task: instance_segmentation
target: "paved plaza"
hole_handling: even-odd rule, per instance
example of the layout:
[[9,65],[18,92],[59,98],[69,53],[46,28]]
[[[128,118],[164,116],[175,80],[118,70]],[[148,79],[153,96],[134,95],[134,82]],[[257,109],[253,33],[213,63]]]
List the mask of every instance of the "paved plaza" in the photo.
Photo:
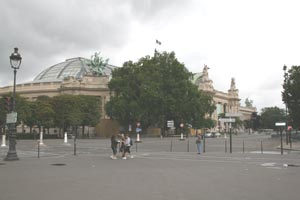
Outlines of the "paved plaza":
[[[38,159],[37,141],[29,140],[20,140],[17,144],[17,150],[20,160],[7,162],[3,160],[7,152],[8,148],[0,148],[0,176],[1,180],[0,189],[0,200],[58,200],[100,199],[104,200],[117,199],[127,200],[132,199],[154,200],[181,199],[193,200],[206,199],[238,200],[245,199],[299,199],[300,169],[300,151],[284,151],[284,155],[280,155],[279,141],[270,139],[269,136],[251,136],[245,135],[241,137],[233,137],[233,153],[229,154],[229,145],[225,154],[225,138],[212,138],[206,140],[206,152],[200,155],[196,154],[196,147],[194,138],[180,142],[177,138],[142,138],[142,142],[132,147],[134,158],[126,160],[119,159],[115,160],[110,159],[111,152],[109,139],[88,139],[76,141],[76,156],[74,150],[73,140],[69,140],[69,145],[64,144],[63,140],[44,140],[45,146],[40,146],[40,154]],[[298,143],[294,143],[294,148],[298,147]]]

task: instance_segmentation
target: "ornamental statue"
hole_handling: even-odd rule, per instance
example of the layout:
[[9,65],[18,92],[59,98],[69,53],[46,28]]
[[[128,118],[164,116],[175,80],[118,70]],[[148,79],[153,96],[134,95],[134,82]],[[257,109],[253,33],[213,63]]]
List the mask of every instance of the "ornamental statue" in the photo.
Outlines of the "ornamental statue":
[[232,77],[231,82],[230,90],[236,90],[236,88],[235,79],[233,78]]
[[95,52],[95,54],[91,56],[91,58],[88,62],[87,64],[90,68],[93,75],[98,75],[96,76],[104,75],[104,70],[107,65],[109,59],[103,60],[103,58],[99,56],[100,54],[100,52]]

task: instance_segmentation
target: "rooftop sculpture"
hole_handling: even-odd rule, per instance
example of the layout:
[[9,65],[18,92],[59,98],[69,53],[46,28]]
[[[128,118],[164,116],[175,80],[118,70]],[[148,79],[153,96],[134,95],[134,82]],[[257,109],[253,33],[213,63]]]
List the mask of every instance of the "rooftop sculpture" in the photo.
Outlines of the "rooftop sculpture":
[[104,70],[108,63],[109,59],[103,60],[103,58],[99,56],[100,54],[100,52],[95,52],[95,54],[91,56],[90,62],[89,60],[87,64],[89,66],[91,70],[94,75],[104,75]]

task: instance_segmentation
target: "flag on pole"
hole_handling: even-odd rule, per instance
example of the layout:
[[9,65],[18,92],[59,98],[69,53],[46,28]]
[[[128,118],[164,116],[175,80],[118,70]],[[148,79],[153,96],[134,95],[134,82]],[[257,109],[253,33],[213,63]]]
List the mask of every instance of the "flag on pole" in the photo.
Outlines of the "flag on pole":
[[160,41],[156,39],[156,44],[161,45],[161,42]]

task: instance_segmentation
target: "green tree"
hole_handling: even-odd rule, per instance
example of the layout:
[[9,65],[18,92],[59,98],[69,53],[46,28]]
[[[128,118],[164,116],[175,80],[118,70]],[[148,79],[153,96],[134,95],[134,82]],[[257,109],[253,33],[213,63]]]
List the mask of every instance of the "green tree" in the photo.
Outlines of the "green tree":
[[100,113],[101,105],[101,100],[99,97],[91,96],[85,96],[81,95],[79,96],[80,106],[81,104],[80,108],[82,113],[81,126],[82,124],[82,134],[84,137],[84,130],[85,126],[96,126],[97,123],[99,123],[99,120],[101,116],[101,111]]
[[61,132],[61,128],[63,132],[67,131],[70,127],[74,132],[76,128],[81,123],[82,115],[80,107],[80,102],[78,98],[78,96],[72,95],[59,95],[61,96],[57,96],[53,97],[52,104],[54,109],[55,115],[55,123],[60,129],[60,134]]
[[32,133],[32,128],[36,125],[38,125],[38,121],[36,113],[37,111],[35,102],[31,101],[29,101],[27,102],[28,106],[28,110],[27,115],[23,122],[30,128],[30,133]]
[[287,105],[289,116],[289,123],[290,123],[295,127],[299,128],[300,126],[300,92],[299,94],[300,88],[300,66],[292,66],[285,74],[285,78],[283,86],[282,98],[283,102]]
[[281,109],[275,106],[276,107],[267,107],[262,109],[261,116],[261,127],[267,129],[275,129],[275,123],[278,122],[284,121],[285,117],[285,113],[284,109]]
[[[15,112],[17,112],[17,123],[15,124],[19,125],[24,121],[25,121],[29,114],[28,102],[25,98],[20,96],[21,95],[16,94],[15,105]],[[13,93],[9,93],[4,95],[3,95],[0,102],[0,125],[3,129],[5,127],[6,123],[6,114],[11,111],[9,111],[6,109],[5,102],[5,97],[11,97],[11,104],[13,103],[12,94]]]
[[100,110],[101,106],[101,101],[98,97],[78,95],[59,95],[61,96],[56,96],[52,98],[52,107],[53,105],[55,115],[54,120],[55,125],[60,129],[59,131],[60,135],[62,130],[64,132],[71,128],[73,132],[77,133],[78,126],[87,126],[85,125],[95,126],[99,121],[101,114]]
[[6,122],[6,116],[7,112],[5,104],[5,95],[3,95],[2,97],[1,95],[0,102],[0,134],[3,134],[5,128]]
[[[35,104],[33,113],[35,114],[34,118],[36,121],[36,122],[40,129],[41,127],[41,126],[45,129],[47,129],[49,134],[49,128],[53,127],[54,125],[54,111],[51,98],[47,96],[39,96],[35,102],[33,103]],[[43,131],[45,132],[44,130]]]
[[197,87],[190,82],[191,73],[186,69],[184,65],[177,60],[174,52],[169,53],[165,52],[161,53],[156,52],[153,57],[148,56],[141,58],[138,62],[134,63],[131,61],[125,62],[122,68],[118,68],[112,72],[112,78],[109,84],[109,87],[113,94],[110,101],[105,106],[106,111],[110,117],[118,120],[123,126],[127,127],[128,123],[140,121],[144,128],[151,126],[161,126],[163,129],[166,125],[165,121],[172,118],[177,126],[182,122],[200,126],[204,124],[205,114],[212,113],[214,109],[212,97],[198,91]]

